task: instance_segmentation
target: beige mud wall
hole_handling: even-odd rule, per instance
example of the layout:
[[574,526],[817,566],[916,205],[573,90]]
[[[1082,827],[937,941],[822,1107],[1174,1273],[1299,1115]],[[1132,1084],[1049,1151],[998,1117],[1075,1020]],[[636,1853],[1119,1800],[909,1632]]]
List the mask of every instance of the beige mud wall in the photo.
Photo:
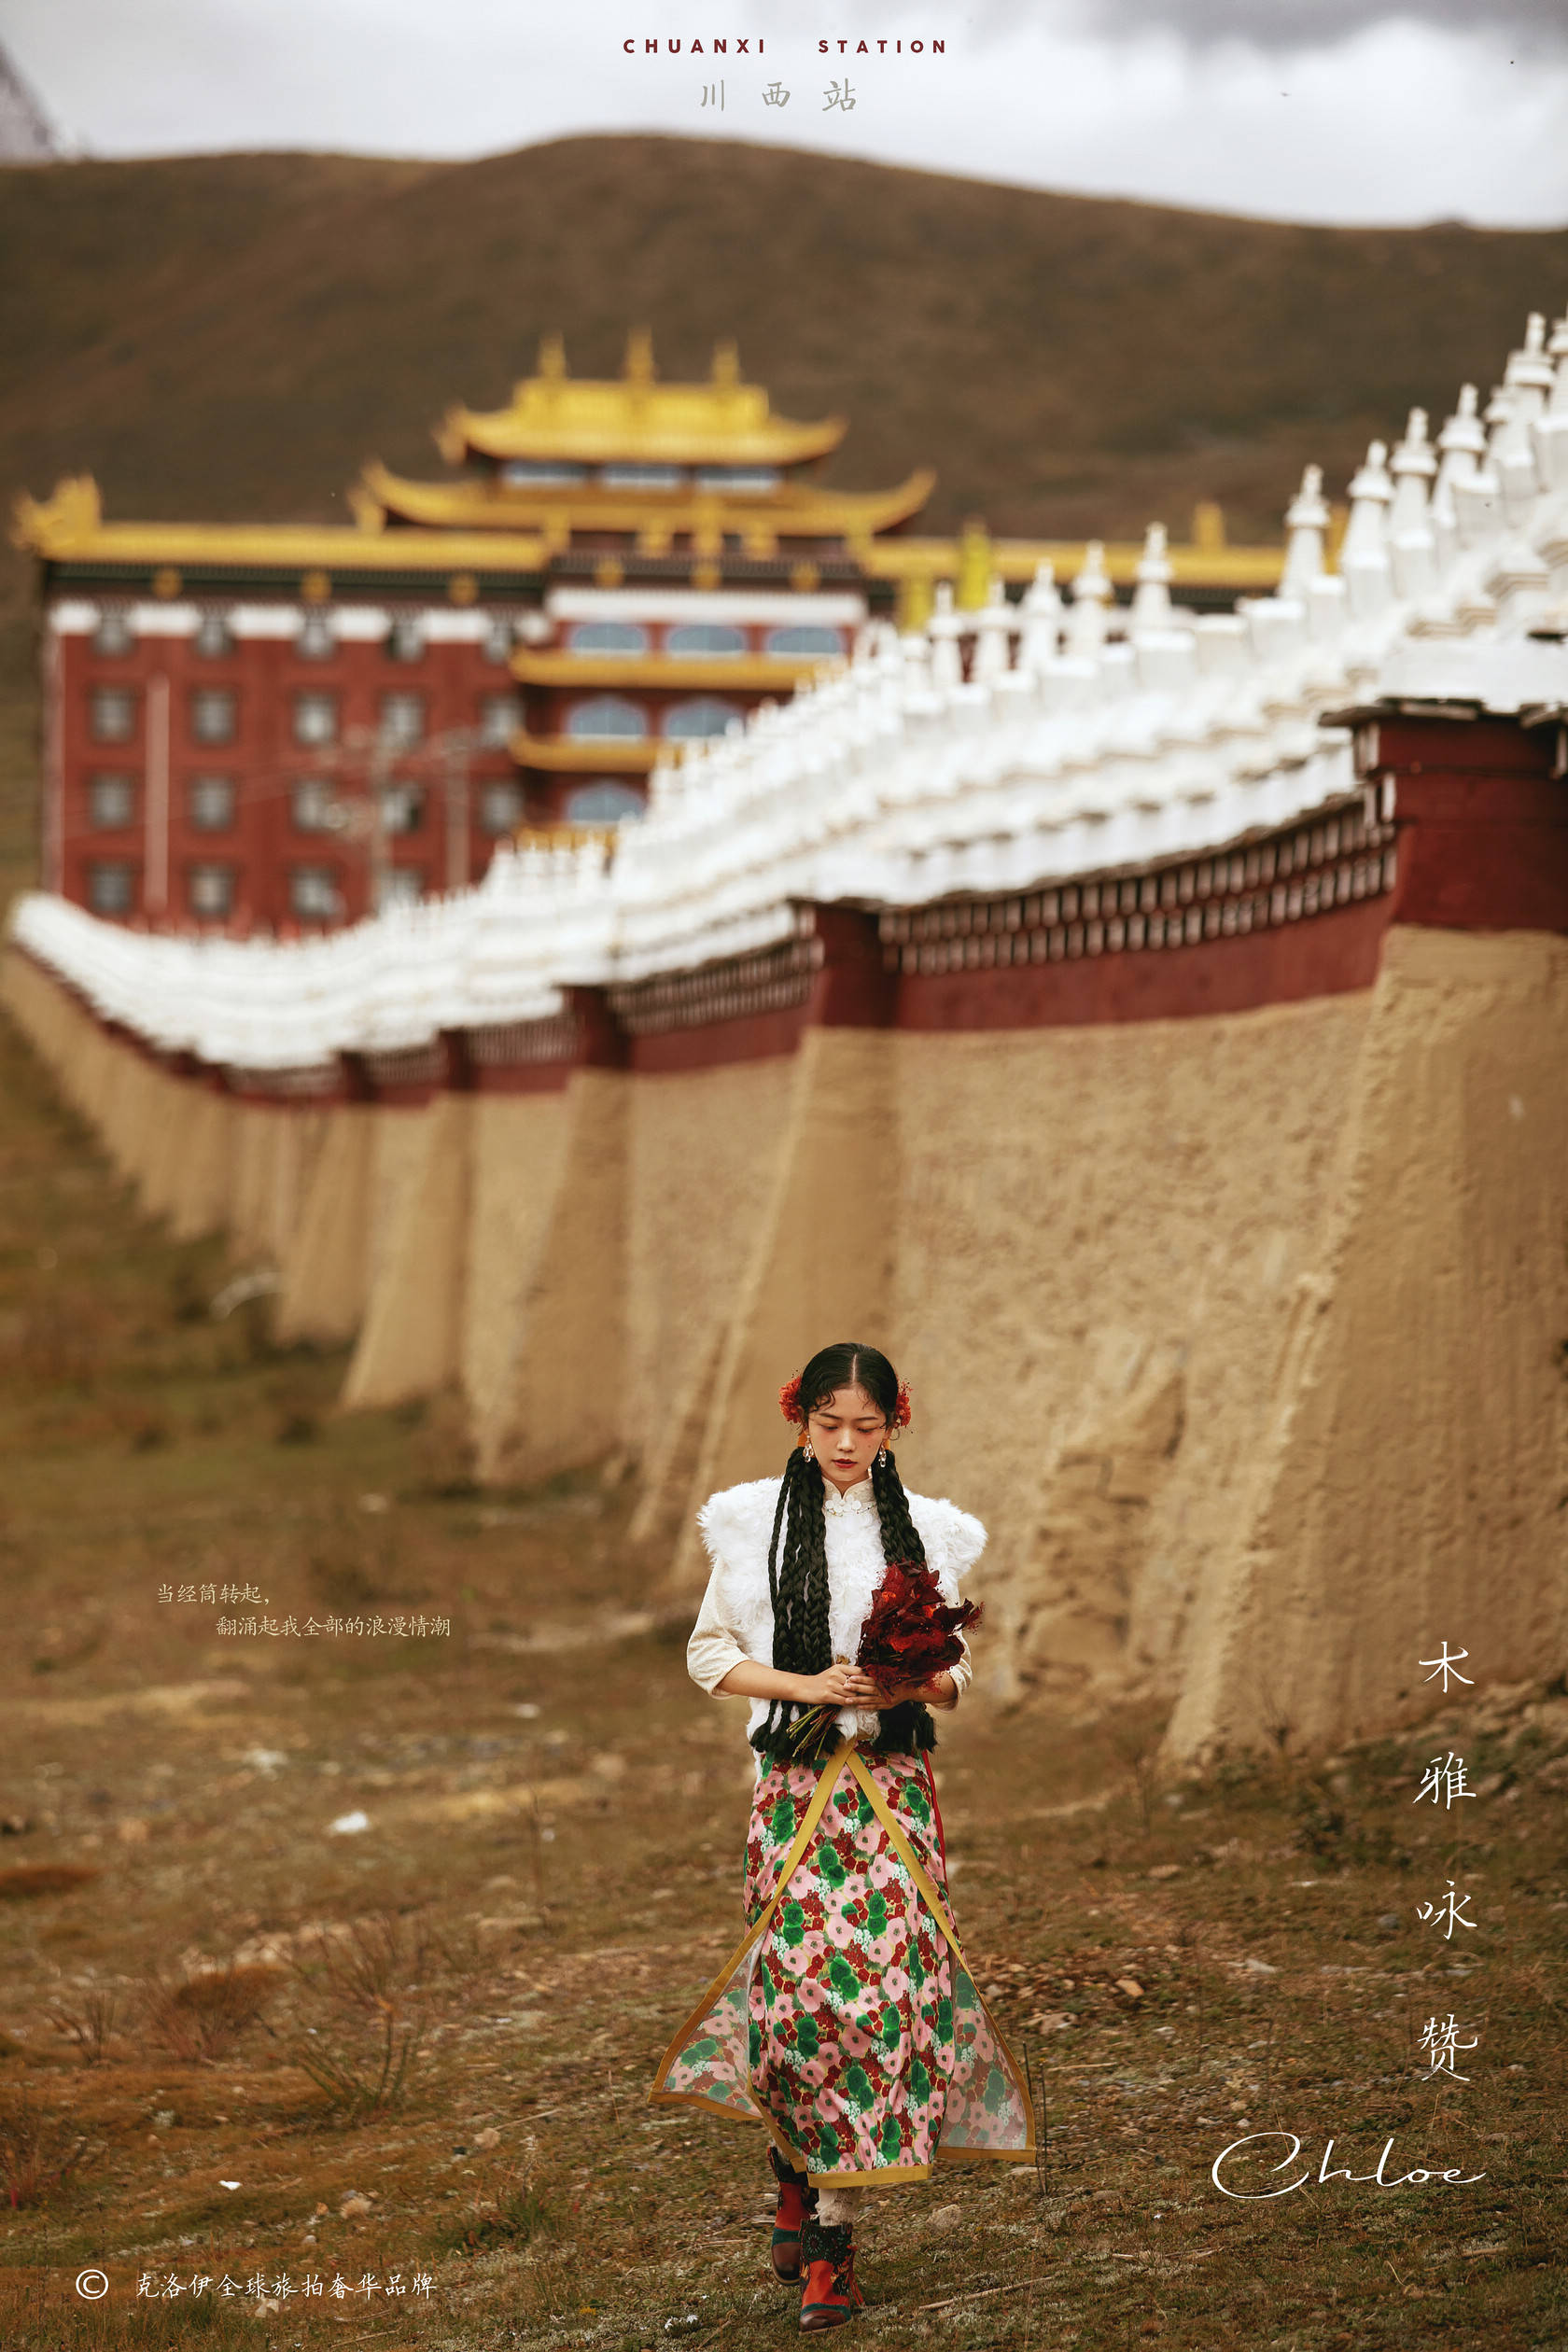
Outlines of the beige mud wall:
[[564,1134],[553,1184],[542,1199],[538,1245],[525,1282],[519,1287],[511,1346],[497,1398],[481,1421],[489,1439],[480,1455],[482,1476],[524,1485],[611,1457],[623,1449],[627,1315],[628,1181],[631,1080],[620,1071],[584,1068],[572,1071],[562,1106]]
[[1266,1398],[1298,1276],[1322,1256],[1326,1182],[1370,1014],[1370,990],[1236,1015],[983,1035],[897,1038],[903,1176],[890,1338],[914,1398],[913,1430],[899,1450],[905,1482],[979,1512],[991,1536],[973,1586],[988,1602],[979,1670],[997,1696],[1120,1695],[1165,1687],[1211,1552],[1225,1540],[1264,1428]]
[[875,1343],[890,1327],[902,1143],[896,1099],[899,1068],[895,1039],[887,1031],[832,1028],[808,1030],[791,1064],[786,1114],[767,1168],[763,1211],[746,1245],[710,1386],[706,1421],[693,1450],[693,1469],[677,1527],[668,1579],[677,1591],[700,1588],[707,1568],[693,1525],[695,1511],[708,1491],[780,1470],[791,1441],[777,1403],[779,1386],[824,1343],[851,1337]]
[[511,1096],[478,1096],[473,1102],[469,1139],[470,1160],[459,1370],[480,1475],[492,1477],[513,1435],[515,1370],[524,1337],[525,1312],[559,1200],[571,1127],[567,1088]]
[[238,1101],[231,1104],[232,1133],[229,1213],[226,1220],[232,1252],[237,1258],[264,1258],[281,1267],[298,1230],[315,1162],[324,1141],[328,1113],[322,1108]]
[[370,1291],[372,1227],[371,1200],[377,1113],[369,1103],[348,1103],[332,1106],[323,1113],[323,1129],[293,1234],[281,1267],[282,1283],[276,1305],[275,1327],[279,1339],[331,1346],[350,1340],[360,1326]]
[[1228,1537],[1215,1547],[1183,1643],[1180,1695],[1166,1740],[1172,1757],[1260,1743],[1275,1726],[1308,1748],[1399,1726],[1434,1711],[1442,1686],[1421,1662],[1465,1647],[1476,1689],[1561,1670],[1568,1645],[1568,939],[1533,932],[1473,934],[1396,926],[1388,938],[1327,1200],[1328,1230],[1317,1263],[1298,1284]]
[[14,949],[6,954],[0,990],[9,1010],[75,1110],[91,1126],[119,1173],[133,1183],[144,1212],[166,1218],[179,1239],[221,1230],[231,1215],[231,1106],[204,1087],[171,1077],[125,1042],[109,1036],[74,996],[23,955]]
[[[703,1071],[640,1075],[633,1081],[624,1442],[640,1465],[639,1498],[631,1531],[634,1541],[663,1547],[675,1540],[686,1507],[726,1334],[777,1183],[781,1146],[796,1088],[796,1057],[779,1056]],[[774,1454],[781,1453],[784,1432],[776,1421]]]
[[383,1245],[372,1256],[370,1298],[342,1396],[344,1407],[385,1406],[432,1393],[456,1378],[461,1363],[470,1188],[470,1133],[474,1099],[455,1092],[439,1096],[403,1124],[396,1161],[388,1164],[384,1131],[378,1127],[378,1201]]

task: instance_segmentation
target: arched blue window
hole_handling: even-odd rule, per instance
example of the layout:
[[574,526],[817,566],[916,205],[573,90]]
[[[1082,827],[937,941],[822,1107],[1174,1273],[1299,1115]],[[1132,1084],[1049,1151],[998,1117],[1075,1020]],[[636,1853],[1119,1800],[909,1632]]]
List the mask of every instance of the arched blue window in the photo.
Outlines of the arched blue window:
[[712,696],[700,696],[670,707],[665,717],[664,731],[666,737],[680,740],[700,739],[724,735],[733,725],[740,725],[743,714],[735,706]]
[[580,739],[641,738],[647,733],[643,714],[636,705],[619,696],[607,694],[593,697],[575,706],[568,714],[566,724],[567,734]]
[[568,641],[569,651],[578,654],[606,654],[635,655],[647,653],[649,646],[648,631],[639,623],[609,621],[580,623],[572,628]]
[[665,653],[675,657],[730,657],[743,655],[747,650],[746,635],[740,627],[711,623],[696,623],[671,626],[665,639]]
[[612,779],[603,779],[573,789],[566,797],[563,812],[567,822],[589,824],[627,821],[640,818],[644,812],[644,802],[641,795],[624,783]]
[[827,629],[795,621],[788,629],[770,629],[767,634],[767,650],[781,661],[797,662],[807,660],[813,654],[842,653],[844,650],[844,635],[839,629]]

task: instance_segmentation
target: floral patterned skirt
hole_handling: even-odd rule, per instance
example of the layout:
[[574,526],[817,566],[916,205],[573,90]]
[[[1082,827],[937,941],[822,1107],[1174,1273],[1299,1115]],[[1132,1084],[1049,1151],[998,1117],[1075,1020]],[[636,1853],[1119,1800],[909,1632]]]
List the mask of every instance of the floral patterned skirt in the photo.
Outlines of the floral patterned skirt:
[[950,1914],[939,1814],[928,1762],[917,1753],[861,1754],[852,1741],[820,1765],[774,1764],[758,1784],[750,1814],[746,1868],[747,1934],[672,2043],[656,2074],[650,2099],[699,2105],[736,2120],[763,2121],[785,2160],[817,2184],[834,2187],[929,2178],[936,2158],[1032,2156],[1035,2121],[1023,2076],[973,1983]]

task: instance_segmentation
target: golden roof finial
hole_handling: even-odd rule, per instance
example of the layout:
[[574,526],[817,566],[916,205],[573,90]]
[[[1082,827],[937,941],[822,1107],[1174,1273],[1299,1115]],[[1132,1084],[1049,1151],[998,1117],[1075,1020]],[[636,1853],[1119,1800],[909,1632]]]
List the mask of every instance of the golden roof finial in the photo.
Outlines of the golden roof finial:
[[652,383],[655,371],[653,360],[651,329],[648,327],[633,328],[628,335],[623,371],[624,381],[634,385],[646,386]]
[[24,493],[16,497],[13,510],[12,545],[44,553],[96,533],[102,523],[101,497],[95,480],[91,476],[60,478],[50,497],[39,502]]
[[989,534],[984,519],[972,516],[963,523],[959,548],[959,574],[956,585],[955,602],[960,610],[976,610],[985,607],[989,597],[991,574],[994,568]]
[[555,382],[564,381],[567,373],[564,347],[564,339],[560,330],[554,330],[542,336],[539,343],[537,364],[539,377],[546,381]]
[[714,348],[712,370],[712,381],[715,385],[726,390],[733,389],[739,383],[739,368],[737,343],[733,337],[725,337],[717,342]]

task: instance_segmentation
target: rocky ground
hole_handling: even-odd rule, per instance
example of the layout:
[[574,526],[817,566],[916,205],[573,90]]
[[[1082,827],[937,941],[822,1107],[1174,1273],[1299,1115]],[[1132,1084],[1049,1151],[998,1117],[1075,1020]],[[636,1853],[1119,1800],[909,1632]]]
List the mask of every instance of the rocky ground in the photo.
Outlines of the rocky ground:
[[[209,1307],[231,1271],[217,1246],[176,1247],[140,1223],[8,1031],[0,1040],[0,2341],[7,2352],[106,2345],[497,2347],[783,2345],[796,2335],[794,2297],[771,2283],[761,2137],[644,2098],[658,2054],[736,1935],[749,1771],[740,1708],[703,1700],[683,1673],[685,1625],[623,1538],[632,1488],[587,1477],[529,1493],[476,1491],[449,1409],[337,1417],[343,1359],[274,1351],[260,1300],[217,1320]],[[1040,2167],[953,2164],[931,2188],[875,2198],[864,2233],[862,2342],[1055,2347],[1553,2347],[1565,2343],[1562,1934],[1568,1908],[1568,1695],[1550,1659],[1537,1687],[1474,1690],[1415,1734],[1324,1759],[1284,1753],[1171,1782],[1154,1764],[1157,1720],[965,1711],[945,1731],[939,1774],[959,1928],[1000,2020],[1029,2056],[1046,2132]],[[1419,1795],[1431,1758],[1463,1757],[1471,1798]],[[1430,2067],[1422,2034],[1452,2020],[1460,2080]],[[1442,1932],[1450,1879],[1475,1924]]]

